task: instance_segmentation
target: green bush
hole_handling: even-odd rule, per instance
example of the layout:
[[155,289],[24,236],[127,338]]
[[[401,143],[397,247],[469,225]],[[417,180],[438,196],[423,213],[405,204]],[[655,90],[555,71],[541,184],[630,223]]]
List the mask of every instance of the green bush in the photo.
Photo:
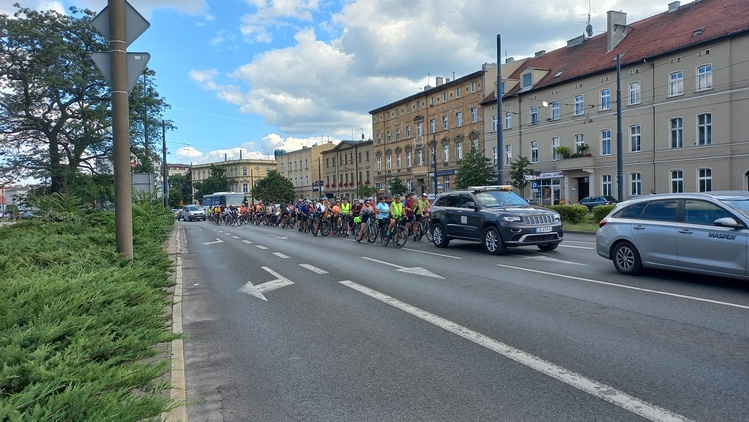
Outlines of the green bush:
[[157,417],[173,405],[161,390],[169,387],[158,380],[169,368],[168,358],[153,358],[160,353],[157,346],[174,339],[168,319],[164,315],[171,262],[161,248],[175,221],[163,208],[138,205],[138,217],[133,220],[134,244],[134,260],[126,260],[116,250],[114,219],[112,212],[89,211],[67,206],[50,206],[44,217],[0,229],[0,363],[0,420],[101,421],[140,420]]
[[593,215],[596,222],[599,222],[608,215],[608,213],[616,206],[614,205],[598,205],[593,208]]
[[563,222],[564,223],[569,223],[576,224],[582,222],[586,216],[588,212],[587,207],[577,204],[571,205],[554,205],[547,207],[558,212]]

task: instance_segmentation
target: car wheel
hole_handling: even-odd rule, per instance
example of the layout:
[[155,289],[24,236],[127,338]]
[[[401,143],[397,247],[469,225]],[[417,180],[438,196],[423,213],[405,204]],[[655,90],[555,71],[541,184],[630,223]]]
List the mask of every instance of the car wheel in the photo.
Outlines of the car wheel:
[[546,252],[551,251],[556,249],[558,245],[558,243],[549,243],[545,244],[542,244],[538,245],[538,248],[542,251]]
[[446,233],[443,224],[436,224],[433,228],[433,242],[436,246],[440,248],[444,248],[448,246],[449,240],[446,235]]
[[637,249],[630,242],[624,241],[617,244],[614,248],[612,253],[612,257],[615,268],[621,273],[627,275],[634,275],[638,273],[642,270],[642,263]]
[[507,248],[499,233],[498,229],[494,226],[488,226],[484,232],[482,243],[486,252],[493,255],[500,255],[506,253]]

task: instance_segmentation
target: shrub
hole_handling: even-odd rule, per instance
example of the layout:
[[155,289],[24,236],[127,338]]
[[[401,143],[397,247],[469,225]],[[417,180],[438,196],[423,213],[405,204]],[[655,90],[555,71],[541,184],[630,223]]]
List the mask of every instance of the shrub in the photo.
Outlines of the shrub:
[[587,207],[577,204],[571,205],[554,205],[547,207],[558,212],[561,218],[564,223],[569,223],[576,224],[582,222],[586,216],[588,212]]
[[608,213],[616,206],[614,205],[598,205],[593,208],[593,215],[596,222],[599,222],[608,215]]

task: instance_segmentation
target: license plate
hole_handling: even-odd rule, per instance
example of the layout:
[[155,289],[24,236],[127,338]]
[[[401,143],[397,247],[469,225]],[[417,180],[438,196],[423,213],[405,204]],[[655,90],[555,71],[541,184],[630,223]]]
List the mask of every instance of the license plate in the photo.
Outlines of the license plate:
[[536,233],[543,233],[552,232],[552,227],[538,227],[534,229]]

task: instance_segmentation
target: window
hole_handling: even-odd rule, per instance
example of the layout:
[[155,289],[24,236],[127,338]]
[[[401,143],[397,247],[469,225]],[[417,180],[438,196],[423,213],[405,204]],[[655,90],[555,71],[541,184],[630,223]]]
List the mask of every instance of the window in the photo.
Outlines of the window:
[[560,145],[560,138],[558,137],[555,137],[551,138],[552,159],[554,161],[558,161],[560,156],[558,152],[557,153],[557,149]]
[[449,191],[450,189],[450,181],[449,176],[445,176],[443,180],[443,187],[444,191]]
[[498,117],[497,115],[493,115],[492,118],[492,122],[493,132],[497,132],[498,128]]
[[676,96],[683,95],[684,92],[683,87],[683,71],[677,71],[669,74],[669,87],[668,96]]
[[683,118],[675,118],[670,120],[670,148],[683,148]]
[[376,163],[377,169],[377,171],[382,171],[382,159],[381,157],[377,157]]
[[512,145],[505,145],[505,165],[509,166],[510,165],[512,164]]
[[442,94],[442,101],[443,103],[447,101],[447,94],[448,93],[444,92]]
[[584,96],[582,95],[576,95],[574,99],[574,105],[575,109],[574,114],[577,115],[575,116],[584,114]]
[[629,104],[631,105],[640,104],[641,100],[641,86],[639,81],[629,83]]
[[709,112],[705,114],[701,114],[697,116],[698,120],[698,145],[712,145],[712,116]]
[[401,168],[401,154],[396,154],[396,168],[399,169]]
[[370,153],[369,151],[365,151],[365,161],[368,162],[370,161]]
[[642,195],[642,174],[638,172],[634,172],[630,174],[631,188],[630,192],[631,196],[637,196]]
[[392,169],[392,156],[388,155],[386,158],[386,167],[387,171],[391,171]]
[[470,87],[470,91],[471,93],[475,93],[476,92],[477,84],[476,82],[471,82]]
[[417,165],[420,166],[424,164],[423,155],[423,151],[422,149],[418,149],[416,152],[417,158]]
[[697,91],[707,90],[712,88],[712,64],[708,64],[698,67],[697,70],[696,87]]
[[[247,167],[243,167],[242,170],[242,176],[246,177],[248,174],[248,172]],[[281,165],[281,173],[283,173],[283,162]]]
[[526,88],[531,87],[532,83],[532,73],[527,73],[523,75],[522,74],[522,78],[523,88]]
[[407,126],[406,127],[406,139],[411,138],[412,134],[411,131],[411,126],[409,125]]
[[461,94],[461,89],[460,87],[456,87],[455,92],[455,96],[456,98],[460,98]]
[[560,103],[557,101],[551,103],[551,107],[550,114],[551,120],[559,120],[560,116]]
[[434,119],[430,119],[429,126],[430,124],[430,133],[435,133],[436,131],[436,123]]
[[455,116],[456,120],[456,127],[458,127],[462,126],[462,111],[460,112],[456,112]]
[[611,89],[604,89],[600,91],[600,110],[607,110],[611,109]]
[[435,101],[434,96],[431,96],[430,99],[430,106],[434,106],[435,105]]
[[472,142],[472,149],[475,149],[477,152],[479,148],[479,141],[478,139],[474,139],[470,142]]
[[699,168],[698,171],[698,185],[697,187],[699,192],[707,192],[712,191],[712,170],[708,168]]
[[418,122],[416,126],[416,132],[417,136],[422,136],[423,134],[423,122]]
[[462,142],[460,142],[456,144],[456,159],[458,160],[462,160],[463,158],[463,151]]
[[401,132],[400,128],[397,128],[396,131],[396,141],[399,141],[401,138]]
[[504,121],[504,125],[503,129],[507,130],[512,128],[512,113],[510,112],[506,112],[505,115]]
[[582,134],[576,134],[574,135],[575,141],[575,153],[582,153],[583,149],[584,141],[584,135]]
[[477,123],[478,121],[478,109],[477,107],[473,107],[472,109],[471,107],[471,123]]
[[611,129],[602,129],[601,132],[601,155],[611,155],[612,152],[611,147]]
[[612,194],[612,176],[609,174],[605,174],[601,176],[601,188],[602,195],[607,196],[613,195]]
[[249,187],[247,183],[243,183],[242,186],[242,192],[244,193],[248,193],[249,191]]
[[629,130],[630,134],[630,152],[641,152],[641,126],[638,124],[630,126]]
[[449,145],[445,144],[447,145],[443,145],[443,160],[444,162],[448,162],[449,160]]
[[681,170],[673,170],[670,172],[671,186],[671,193],[680,193],[684,192],[684,188],[683,171]]
[[381,143],[381,134],[379,133],[377,133],[376,137],[377,145],[380,145]]
[[533,125],[538,124],[538,108],[537,106],[533,106],[530,108],[530,112],[531,124]]
[[406,154],[406,164],[407,168],[410,168],[412,165],[412,152],[410,151],[409,150]]
[[538,163],[539,157],[539,151],[538,142],[537,140],[533,140],[532,142],[531,140],[531,163]]
[[658,201],[654,201],[649,203],[642,214],[642,218],[651,220],[668,221],[676,221],[676,218],[679,202],[678,200],[660,200]]
[[444,116],[443,117],[443,130],[448,130],[448,116],[446,115]]
[[389,129],[387,132],[386,130],[386,143],[392,142],[391,141],[391,133]]

